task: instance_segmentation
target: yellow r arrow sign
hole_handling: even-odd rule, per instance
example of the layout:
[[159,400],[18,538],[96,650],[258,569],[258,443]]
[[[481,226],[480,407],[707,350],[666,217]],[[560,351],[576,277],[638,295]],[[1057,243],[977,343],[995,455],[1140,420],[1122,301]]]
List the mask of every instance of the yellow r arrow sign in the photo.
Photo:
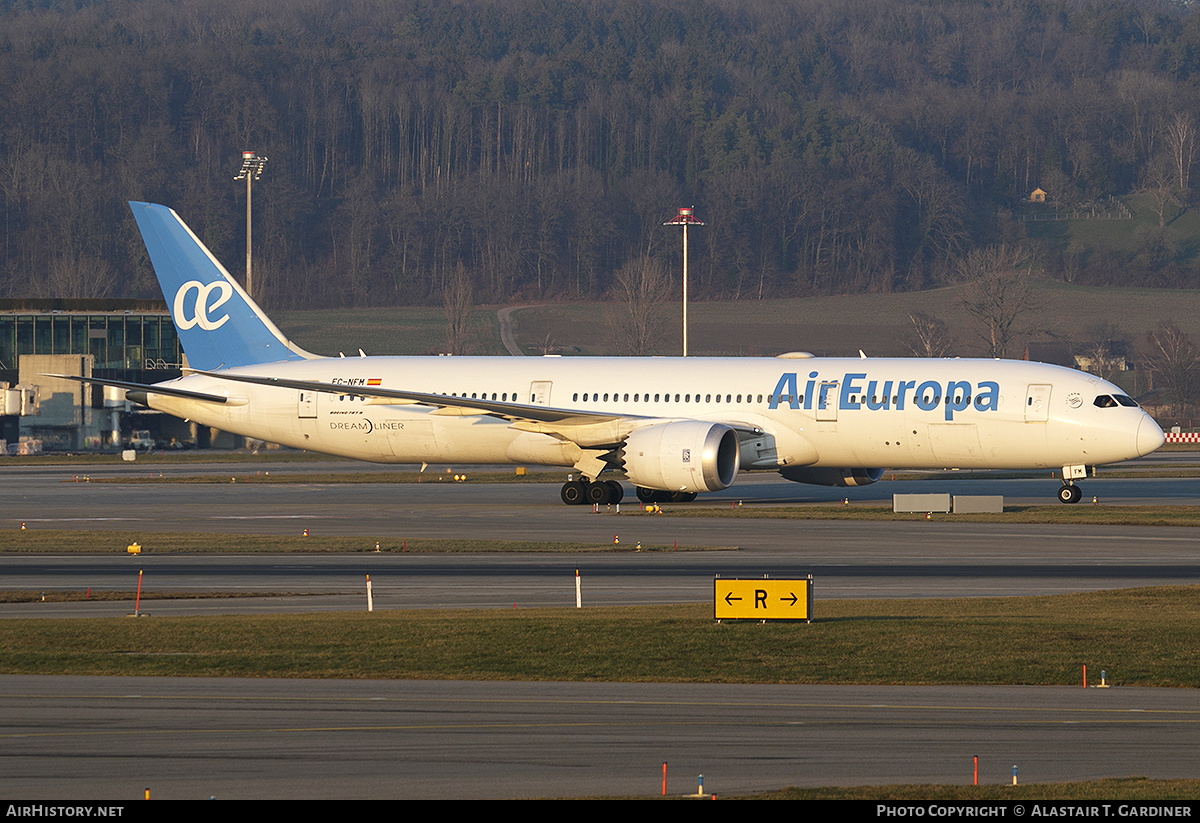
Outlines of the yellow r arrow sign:
[[716,620],[733,619],[774,620],[801,620],[812,622],[812,580],[811,576],[806,579],[737,579],[715,578],[714,583],[714,616]]

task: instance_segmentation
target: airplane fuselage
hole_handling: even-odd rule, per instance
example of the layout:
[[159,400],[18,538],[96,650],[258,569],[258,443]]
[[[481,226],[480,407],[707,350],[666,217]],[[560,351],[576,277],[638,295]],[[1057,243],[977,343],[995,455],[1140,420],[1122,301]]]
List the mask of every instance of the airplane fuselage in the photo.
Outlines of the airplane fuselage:
[[[1021,361],[946,359],[630,358],[368,357],[319,359],[271,364],[271,376],[346,386],[346,394],[231,383],[203,375],[188,376],[169,385],[232,397],[229,406],[151,394],[151,406],[222,430],[292,446],[374,462],[422,462],[523,463],[570,467],[577,463],[581,447],[619,443],[632,429],[659,421],[701,420],[738,427],[741,468],[777,470],[785,466],[925,468],[1032,468],[1113,463],[1146,453],[1161,444],[1161,431],[1140,408],[1114,404],[1097,405],[1096,397],[1124,396],[1122,390],[1094,376],[1066,368]],[[468,410],[423,406],[354,395],[355,387],[399,387],[423,393],[613,414],[613,422],[591,424],[571,439]],[[261,367],[228,370],[261,375]]]
[[1116,386],[1079,371],[1023,361],[940,359],[822,359],[799,353],[772,358],[620,358],[318,357],[288,340],[173,210],[160,205],[134,202],[130,204],[192,368],[187,377],[154,386],[101,379],[141,403],[202,424],[275,443],[369,461],[547,465],[575,469],[559,493],[566,504],[620,502],[624,488],[603,474],[624,474],[644,502],[684,501],[732,486],[741,470],[774,470],[793,482],[858,486],[879,479],[884,468],[1063,468],[1059,500],[1077,503],[1088,467],[1144,455],[1161,446],[1164,436],[1154,421]]

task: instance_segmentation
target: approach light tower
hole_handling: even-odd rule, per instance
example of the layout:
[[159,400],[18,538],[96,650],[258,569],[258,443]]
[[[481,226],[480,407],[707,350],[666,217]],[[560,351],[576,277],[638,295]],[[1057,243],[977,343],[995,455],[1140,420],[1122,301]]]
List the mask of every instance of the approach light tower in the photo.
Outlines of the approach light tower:
[[251,194],[252,182],[260,178],[268,158],[259,156],[253,151],[242,151],[242,166],[234,181],[245,179],[246,187],[246,292],[253,300],[252,289],[251,236],[252,200]]
[[685,358],[688,352],[687,317],[687,268],[688,262],[687,239],[688,225],[703,226],[704,223],[695,218],[693,213],[694,207],[679,208],[676,218],[663,224],[665,226],[680,225],[683,230],[683,259],[682,282],[683,321],[682,334],[682,353]]

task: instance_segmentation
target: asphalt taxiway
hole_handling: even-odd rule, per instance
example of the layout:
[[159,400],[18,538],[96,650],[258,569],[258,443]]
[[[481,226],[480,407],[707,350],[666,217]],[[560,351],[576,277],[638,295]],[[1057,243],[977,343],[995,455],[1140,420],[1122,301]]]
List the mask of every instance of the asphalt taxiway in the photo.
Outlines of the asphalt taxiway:
[[68,678],[1,676],[0,779],[8,795],[23,798],[133,800],[147,787],[155,799],[509,798],[660,795],[665,762],[670,796],[694,794],[701,774],[706,791],[718,796],[797,786],[971,782],[977,755],[980,784],[1010,784],[1014,764],[1024,784],[1133,774],[1175,778],[1196,777],[1197,699],[1192,690],[1046,688],[769,686],[408,681],[291,681],[166,678]]
[[[950,515],[906,522],[769,520],[644,514],[635,501],[619,507],[567,507],[558,502],[553,484],[386,483],[261,485],[235,481],[257,469],[233,465],[207,468],[234,483],[130,485],[77,481],[70,467],[10,467],[0,488],[0,507],[9,528],[94,530],[100,544],[108,531],[223,533],[228,554],[156,555],[153,539],[141,540],[146,554],[129,559],[115,540],[110,554],[60,556],[0,555],[0,587],[10,589],[130,589],[137,569],[145,569],[145,584],[158,591],[325,592],[334,597],[273,601],[230,600],[157,604],[160,613],[362,608],[366,574],[372,577],[377,608],[574,605],[574,570],[583,576],[586,603],[594,605],[705,601],[711,598],[713,576],[814,576],[817,598],[990,596],[1053,593],[1150,585],[1200,583],[1200,544],[1191,528],[962,523]],[[1058,481],[995,479],[880,483],[860,489],[829,489],[800,486],[769,475],[751,475],[704,505],[767,508],[781,503],[889,501],[892,492],[939,491],[961,494],[1003,494],[1011,504],[1048,503]],[[417,555],[401,551],[408,539],[429,537],[574,542],[597,546],[700,546],[713,551],[558,554]],[[361,555],[236,555],[238,534],[300,534],[307,529],[314,546],[326,535],[358,535],[364,539]],[[1196,479],[1088,479],[1088,493],[1102,500],[1162,504],[1196,502]],[[53,604],[0,607],[0,616],[94,614],[124,606]],[[108,471],[145,472],[145,468],[119,466]],[[376,541],[388,550],[375,555]]]
[[[717,795],[795,785],[967,782],[979,754],[982,782],[1008,783],[1015,763],[1023,783],[1111,776],[1196,777],[1200,771],[1195,690],[1045,688],[904,688],[609,684],[290,681],[0,676],[0,785],[23,798],[133,799],[146,787],[162,798],[507,797],[658,794],[663,761],[669,763],[668,794],[693,793],[698,774]],[[562,506],[555,485],[410,484],[132,485],[80,482],[70,467],[5,467],[0,506],[7,528],[95,530],[97,542],[114,530],[284,534],[361,535],[367,552],[351,555],[165,555],[122,556],[123,545],[103,555],[0,556],[0,588],[132,588],[138,568],[158,590],[333,592],[319,597],[150,602],[152,614],[362,609],[364,575],[372,575],[376,609],[449,606],[574,605],[574,569],[583,575],[584,604],[709,602],[713,577],[813,574],[820,598],[1029,594],[1200,581],[1200,546],[1193,529],[962,524],[947,516],[907,523],[743,520],[645,515],[633,502],[616,511]],[[886,500],[897,490],[1002,495],[1015,504],[1051,502],[1057,480],[947,479],[825,490],[752,475],[710,501],[719,506]],[[610,544],[616,535],[623,544],[737,546],[737,550],[603,554],[425,555],[369,551],[376,539],[392,547],[414,537],[515,538]],[[1132,480],[1089,478],[1084,493],[1107,503],[1196,503],[1196,480]],[[129,604],[34,604],[3,607],[0,617],[123,615]],[[257,469],[238,464],[208,468],[234,478]],[[113,470],[147,472],[145,465]]]

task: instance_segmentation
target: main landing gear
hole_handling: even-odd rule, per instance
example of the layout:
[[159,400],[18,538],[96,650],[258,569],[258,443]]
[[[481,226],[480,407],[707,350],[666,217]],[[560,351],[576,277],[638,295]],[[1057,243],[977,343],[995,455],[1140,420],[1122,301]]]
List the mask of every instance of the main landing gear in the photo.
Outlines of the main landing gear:
[[[562,501],[569,505],[581,505],[590,504],[603,505],[620,503],[624,495],[624,488],[618,481],[612,480],[592,482],[582,478],[564,483],[560,492]],[[697,494],[693,492],[673,492],[637,487],[637,498],[644,503],[678,503],[695,501]]]
[[1061,503],[1068,504],[1073,504],[1078,502],[1082,497],[1082,492],[1079,486],[1072,483],[1064,483],[1058,491],[1058,498]]
[[624,492],[623,486],[615,480],[590,482],[584,479],[569,481],[561,486],[561,500],[568,505],[599,504],[611,504],[620,503],[623,498]]

